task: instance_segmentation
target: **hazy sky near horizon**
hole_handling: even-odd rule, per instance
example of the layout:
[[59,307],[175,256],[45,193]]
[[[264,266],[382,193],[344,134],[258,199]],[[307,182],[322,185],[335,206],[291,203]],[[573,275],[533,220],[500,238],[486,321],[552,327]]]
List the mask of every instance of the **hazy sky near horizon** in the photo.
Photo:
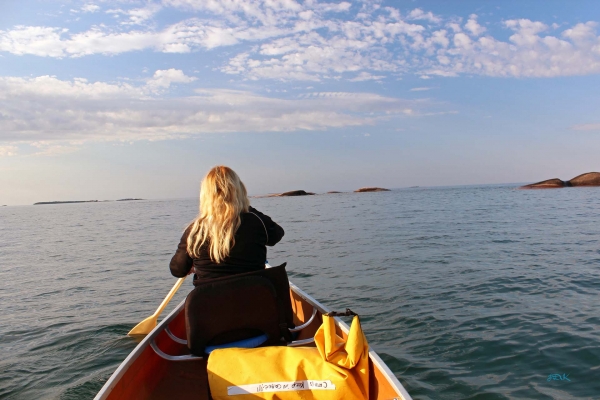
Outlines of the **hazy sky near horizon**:
[[36,201],[106,199],[127,197],[168,198],[196,196],[201,178],[212,165],[225,164],[235,168],[253,195],[299,189],[312,191],[349,190],[364,186],[390,187],[528,182],[556,177],[568,180],[581,172],[600,171],[600,7],[597,1],[458,1],[176,0],[0,1],[0,204],[30,204]]

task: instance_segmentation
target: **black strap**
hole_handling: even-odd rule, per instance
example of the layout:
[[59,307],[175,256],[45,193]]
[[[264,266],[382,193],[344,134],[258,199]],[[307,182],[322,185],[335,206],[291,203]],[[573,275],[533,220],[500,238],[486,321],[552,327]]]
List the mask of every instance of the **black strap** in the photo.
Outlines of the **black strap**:
[[348,308],[347,307],[345,312],[340,312],[332,311],[328,313],[327,313],[323,315],[336,317],[347,316],[356,316],[358,315]]

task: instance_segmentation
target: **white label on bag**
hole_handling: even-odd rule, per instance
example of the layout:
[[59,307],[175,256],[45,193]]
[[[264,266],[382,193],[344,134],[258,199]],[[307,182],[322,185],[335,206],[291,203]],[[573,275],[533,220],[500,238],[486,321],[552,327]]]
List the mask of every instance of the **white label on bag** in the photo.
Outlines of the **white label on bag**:
[[278,382],[261,383],[236,386],[229,386],[227,389],[228,396],[233,396],[237,395],[263,393],[268,392],[300,391],[313,390],[336,390],[336,386],[329,380],[302,380],[298,381]]

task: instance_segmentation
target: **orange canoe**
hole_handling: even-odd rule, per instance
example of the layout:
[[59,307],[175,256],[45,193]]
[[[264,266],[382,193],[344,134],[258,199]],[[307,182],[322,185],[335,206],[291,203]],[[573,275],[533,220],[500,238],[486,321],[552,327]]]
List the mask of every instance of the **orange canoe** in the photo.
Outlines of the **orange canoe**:
[[[145,337],[116,370],[97,395],[95,400],[133,399],[137,400],[156,399],[208,399],[208,393],[206,371],[206,362],[202,359],[184,361],[168,360],[165,355],[189,354],[185,341],[178,338],[185,338],[184,300],[151,332]],[[370,399],[393,400],[412,400],[409,394],[377,354],[371,349],[369,356],[372,367],[370,371]],[[300,332],[298,340],[312,338],[322,322],[321,315],[331,311],[290,282],[290,293],[297,326],[306,325]],[[339,336],[345,337],[350,327],[339,318],[335,318]]]

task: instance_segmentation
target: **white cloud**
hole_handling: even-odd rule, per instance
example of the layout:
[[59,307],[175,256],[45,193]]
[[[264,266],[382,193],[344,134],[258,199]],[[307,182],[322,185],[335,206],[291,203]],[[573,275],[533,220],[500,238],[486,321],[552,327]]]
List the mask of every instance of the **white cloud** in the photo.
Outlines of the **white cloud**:
[[476,14],[472,14],[467,22],[464,27],[475,36],[479,36],[486,31],[486,28],[478,24],[477,19],[478,16]]
[[243,26],[230,26],[221,21],[204,20],[192,18],[166,27],[159,31],[147,30],[137,30],[121,31],[100,26],[96,26],[86,31],[71,34],[68,29],[52,27],[18,26],[8,31],[0,31],[0,50],[18,55],[27,54],[60,58],[67,57],[79,57],[96,54],[115,55],[133,51],[150,50],[167,53],[187,53],[201,48],[208,49],[236,44],[242,41],[253,41],[262,40],[282,35],[283,31],[276,27],[263,28]]
[[101,8],[97,5],[93,4],[85,4],[81,9],[82,12],[87,13],[94,13],[99,11],[100,9]]
[[159,12],[162,8],[161,4],[149,3],[144,7],[125,10],[121,9],[111,9],[106,11],[107,14],[111,14],[119,16],[122,14],[130,18],[126,21],[122,21],[121,24],[126,25],[144,25],[149,19],[153,18],[155,14]]
[[259,22],[267,26],[272,25],[276,25],[303,11],[303,6],[293,0],[205,0],[201,1],[193,0],[162,0],[163,5],[173,7],[189,10],[203,11],[223,16],[231,21],[238,22],[242,19],[254,22]]
[[[288,34],[280,33],[283,37],[265,40],[255,51],[245,51],[231,58],[221,70],[229,74],[236,74],[251,80],[268,79],[318,81],[325,79],[344,79],[359,81],[370,76],[385,77],[390,73],[414,72],[425,78],[434,75],[446,77],[453,77],[463,74],[473,74],[502,77],[546,77],[593,74],[600,73],[600,38],[595,32],[596,24],[592,22],[577,25],[561,33],[560,37],[543,34],[548,28],[544,23],[525,19],[504,21],[505,27],[513,31],[508,41],[502,41],[486,34],[486,28],[479,24],[477,15],[472,14],[462,27],[454,22],[446,24],[452,30],[427,28],[422,25],[402,21],[399,11],[387,7],[384,14],[363,16],[360,20],[346,21],[313,19],[314,26],[323,26],[325,30]],[[440,23],[440,18],[416,8],[410,12],[407,19]]]
[[381,75],[373,75],[367,72],[363,71],[362,70],[355,78],[349,79],[349,80],[353,82],[357,82],[373,80],[377,80],[377,81],[385,78],[387,76]]
[[318,81],[324,78],[335,78],[344,73],[357,73],[361,71],[366,72],[359,77],[374,76],[363,70],[382,71],[394,71],[399,68],[392,62],[389,54],[382,49],[373,50],[367,41],[351,40],[343,36],[337,36],[333,38],[326,38],[315,32],[288,38],[282,38],[261,46],[257,54],[252,57],[247,53],[243,53],[231,59],[228,65],[222,68],[223,72],[231,74],[239,74],[253,80],[268,79]]
[[416,20],[426,20],[433,23],[440,23],[442,19],[436,16],[431,12],[425,12],[422,10],[418,8],[416,8],[411,11],[408,15],[409,19]]
[[562,32],[562,38],[550,35],[542,36],[548,27],[540,22],[522,19],[505,21],[505,26],[514,31],[508,42],[500,41],[488,35],[474,39],[461,32],[454,33],[452,45],[446,49],[440,49],[437,53],[436,60],[425,60],[431,66],[423,72],[430,75],[453,76],[465,73],[501,77],[548,77],[595,74],[600,73],[600,39],[595,30],[596,24],[592,22],[578,24]]
[[7,145],[5,146],[0,146],[0,157],[7,156],[13,156],[17,154],[17,146]]
[[27,54],[60,58],[70,56],[74,57],[100,53],[101,54],[117,54],[125,52],[150,48],[156,44],[156,35],[141,32],[115,33],[106,33],[98,28],[94,28],[86,32],[73,35],[67,39],[62,39],[68,31],[66,29],[46,27],[30,27],[18,26],[10,31],[0,31],[0,51],[6,51],[18,55]]
[[79,150],[79,146],[71,145],[57,144],[52,142],[45,141],[35,142],[29,144],[39,149],[40,150],[31,155],[38,156],[55,156],[69,154],[75,152]]
[[576,125],[572,127],[573,130],[586,131],[600,131],[600,123],[590,123],[586,124],[582,124]]
[[198,89],[193,96],[175,98],[156,95],[153,85],[165,86],[173,82],[188,82],[192,79],[177,70],[162,70],[146,85],[136,86],[126,83],[89,82],[83,78],[67,81],[49,76],[32,78],[6,77],[0,78],[0,143],[5,143],[3,153],[14,153],[15,143],[35,143],[40,149],[39,154],[57,154],[76,150],[77,145],[62,143],[77,141],[118,141],[157,140],[184,137],[213,132],[248,132],[317,130],[374,124],[381,119],[397,116],[425,115],[430,105],[424,102],[406,100],[367,93],[317,92],[296,98],[266,97],[249,92],[220,89]]
[[352,4],[346,1],[338,3],[320,3],[316,2],[312,3],[313,7],[317,10],[324,13],[331,12],[341,13],[342,12],[348,12],[352,6]]
[[[309,32],[298,33],[267,41],[251,52],[243,52],[229,60],[229,64],[222,68],[223,73],[238,74],[250,79],[310,80],[317,81],[324,79],[340,79],[342,74],[349,73],[347,79],[356,79],[358,73],[365,72],[359,77],[374,76],[383,76],[373,73],[394,72],[404,68],[405,61],[397,59],[387,46],[399,41],[411,46],[423,41],[421,33],[425,28],[420,25],[387,19],[383,17],[373,21],[336,21],[321,22],[317,19],[313,21],[315,28]],[[320,26],[327,27],[327,32],[320,33],[315,30]]]
[[61,41],[61,35],[67,31],[66,29],[42,27],[34,27],[16,26],[12,31],[0,31],[0,51],[9,52],[18,55],[28,54],[40,56],[60,57],[64,56],[64,50]]
[[[565,37],[572,40],[574,42],[582,45],[597,44],[599,43],[599,38],[596,34],[596,27],[599,25],[595,22],[589,22],[585,23],[580,23],[569,29],[567,29],[561,34]],[[597,53],[600,51],[599,47],[595,47],[594,49]]]
[[432,87],[414,87],[416,88],[411,88],[410,91],[427,91],[432,89]]
[[189,83],[198,79],[194,77],[187,76],[182,72],[184,71],[171,68],[167,70],[157,70],[154,74],[152,78],[147,82],[147,86],[153,90],[161,88],[169,88],[172,83]]

